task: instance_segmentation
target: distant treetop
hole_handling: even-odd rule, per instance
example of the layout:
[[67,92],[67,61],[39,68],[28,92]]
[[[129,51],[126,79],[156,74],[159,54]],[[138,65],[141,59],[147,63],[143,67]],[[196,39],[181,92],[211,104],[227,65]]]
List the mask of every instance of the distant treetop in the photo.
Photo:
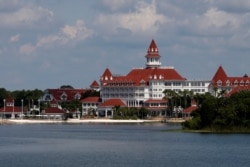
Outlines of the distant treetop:
[[70,85],[63,85],[59,88],[62,89],[73,89],[75,88]]

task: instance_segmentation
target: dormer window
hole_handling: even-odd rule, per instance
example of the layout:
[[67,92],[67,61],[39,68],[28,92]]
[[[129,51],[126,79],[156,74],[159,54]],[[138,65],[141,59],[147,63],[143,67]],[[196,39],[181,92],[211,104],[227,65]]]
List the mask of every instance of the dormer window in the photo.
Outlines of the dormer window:
[[244,86],[244,81],[242,80],[241,79],[240,86]]
[[231,81],[227,80],[226,85],[229,86],[230,86],[230,82]]
[[60,99],[61,97],[61,100],[67,100],[67,94],[65,92],[61,95]]
[[217,82],[217,86],[222,86],[222,81],[220,80],[218,81]]
[[141,85],[145,85],[145,81],[143,80],[141,80],[140,83]]
[[238,86],[238,81],[236,79],[234,82],[234,86]]
[[78,93],[77,93],[74,98],[77,100],[79,100],[81,97],[82,96]]
[[45,101],[51,101],[53,99],[52,96],[53,95],[47,94],[45,97]]
[[245,83],[245,86],[248,86],[249,85],[249,81],[248,79]]

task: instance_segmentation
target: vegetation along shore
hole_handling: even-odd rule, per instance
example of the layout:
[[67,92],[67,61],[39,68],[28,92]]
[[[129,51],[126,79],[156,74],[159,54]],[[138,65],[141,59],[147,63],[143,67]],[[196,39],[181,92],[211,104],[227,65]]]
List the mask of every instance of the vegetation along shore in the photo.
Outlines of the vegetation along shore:
[[231,95],[231,96],[227,97],[220,95],[216,96],[212,96],[209,94],[202,95],[197,99],[199,102],[199,106],[196,110],[191,113],[192,119],[185,121],[182,125],[184,130],[195,132],[209,132],[218,133],[216,132],[225,133],[250,133],[250,91],[241,91]]

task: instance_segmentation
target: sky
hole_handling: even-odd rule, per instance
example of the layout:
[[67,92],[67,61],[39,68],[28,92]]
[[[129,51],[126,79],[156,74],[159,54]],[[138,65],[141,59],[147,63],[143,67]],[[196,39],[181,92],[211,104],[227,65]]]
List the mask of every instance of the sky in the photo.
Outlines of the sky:
[[125,75],[133,68],[145,67],[146,60],[145,56],[151,40],[154,39],[160,52],[162,66],[172,66],[184,77],[190,80],[211,80],[217,69],[221,65],[229,76],[242,76],[246,74],[250,75],[250,0],[190,0],[186,1],[180,0],[93,0],[89,1],[85,0],[0,0],[0,87],[10,90],[26,90],[54,88],[58,88],[63,85],[70,85],[76,88],[88,88],[94,80],[99,80],[105,69],[109,68],[113,74]]

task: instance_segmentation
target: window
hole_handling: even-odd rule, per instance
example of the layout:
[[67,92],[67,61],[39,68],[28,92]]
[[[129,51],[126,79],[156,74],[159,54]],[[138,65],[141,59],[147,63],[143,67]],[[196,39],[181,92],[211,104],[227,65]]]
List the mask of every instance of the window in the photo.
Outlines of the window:
[[165,82],[165,86],[171,86],[173,84],[170,82]]
[[217,82],[217,86],[222,86],[222,81],[220,80],[218,81]]
[[242,80],[241,79],[240,86],[243,86],[244,85],[244,81]]
[[234,82],[234,86],[237,86],[238,85],[238,81],[236,79]]
[[173,86],[181,86],[181,82],[173,82]]

